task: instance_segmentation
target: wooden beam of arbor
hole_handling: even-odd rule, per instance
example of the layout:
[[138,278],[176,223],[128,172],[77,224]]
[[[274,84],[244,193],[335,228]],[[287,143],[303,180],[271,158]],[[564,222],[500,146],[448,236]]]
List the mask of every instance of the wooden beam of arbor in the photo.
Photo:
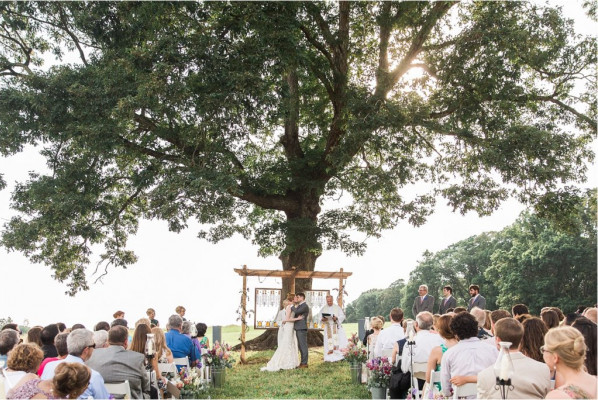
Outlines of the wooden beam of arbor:
[[276,277],[286,278],[307,279],[313,278],[322,279],[344,279],[352,275],[352,272],[345,272],[341,270],[341,272],[310,271],[293,271],[271,270],[249,269],[244,268],[242,269],[234,269],[235,272],[242,276]]

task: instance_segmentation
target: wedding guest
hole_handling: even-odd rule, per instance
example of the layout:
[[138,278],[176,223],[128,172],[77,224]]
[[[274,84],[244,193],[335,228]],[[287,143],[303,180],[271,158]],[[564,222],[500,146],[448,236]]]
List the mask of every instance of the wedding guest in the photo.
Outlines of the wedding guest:
[[104,321],[101,321],[97,323],[94,328],[94,331],[98,331],[103,330],[107,332],[110,330],[110,325],[108,322]]
[[[368,336],[373,333],[373,328],[372,330],[370,325],[370,329],[365,332],[363,341],[363,345],[366,346],[367,346],[368,342]],[[380,315],[379,315],[375,317],[378,318],[382,321],[382,323],[384,326],[385,321],[384,317]],[[371,322],[371,319],[370,320]]]
[[475,306],[483,310],[486,308],[486,301],[484,297],[480,293],[480,287],[474,284],[469,286],[469,293],[471,297],[468,303],[467,311],[471,311]]
[[0,331],[0,371],[6,364],[9,352],[18,344],[20,339],[18,331],[11,329],[8,329]]
[[181,328],[181,333],[190,338],[191,338],[191,328],[193,324],[191,321],[184,321]]
[[[451,384],[452,383],[460,387],[463,383],[472,382],[469,378],[473,377],[477,382],[477,374],[482,370],[494,364],[498,356],[498,350],[493,346],[489,346],[477,338],[478,328],[478,323],[474,316],[466,312],[462,312],[453,316],[450,325],[450,329],[460,342],[447,350],[443,356],[441,362],[441,382],[442,390],[445,396],[450,396]],[[458,381],[453,378],[460,377]]]
[[[67,337],[67,345],[68,355],[62,360],[55,361],[47,364],[41,376],[41,380],[51,380],[57,373],[59,366],[65,363],[74,363],[84,365],[92,356],[95,351],[95,344],[93,340],[93,331],[83,329],[77,329],[69,333]],[[100,373],[91,367],[90,368],[91,377],[88,380],[89,384],[84,391],[80,398],[106,399],[110,396],[104,384],[104,380]]]
[[515,317],[514,317],[518,322],[522,323],[527,319],[532,318],[532,315],[528,314],[522,314]]
[[43,351],[36,344],[22,343],[17,345],[8,353],[7,368],[3,371],[4,377],[4,384],[5,392],[8,393],[13,387],[17,387],[22,378],[26,376],[28,373],[32,374],[37,378],[36,373],[44,357]]
[[542,320],[545,324],[548,330],[549,329],[559,326],[560,321],[559,320],[558,315],[555,310],[548,309],[541,312],[541,318]]
[[206,324],[201,322],[200,322],[196,324],[197,336],[197,338],[202,349],[208,349],[210,348],[209,341],[208,336],[207,338],[206,333],[208,328]]
[[119,318],[112,321],[111,326],[111,328],[115,326],[122,326],[128,329],[128,324],[127,320],[123,318]]
[[196,348],[197,349],[200,356],[200,360],[201,360],[202,352],[202,347],[199,339],[198,338],[198,333],[197,326],[193,324],[190,328],[191,335],[190,336],[193,344]]
[[[433,325],[433,316],[430,312],[424,311],[416,315],[415,327],[416,333],[414,346],[407,346],[403,351],[401,368],[404,373],[411,372],[411,367],[412,363],[427,363],[433,348],[438,347],[444,344],[444,340],[440,335],[430,332]],[[426,379],[417,378],[420,391],[422,389]],[[398,354],[398,345],[395,345],[395,348]],[[393,354],[396,352],[393,349]]]
[[598,395],[597,390],[597,378],[584,370],[584,358],[586,350],[586,344],[582,334],[577,329],[567,326],[562,326],[548,330],[545,339],[545,344],[542,348],[543,357],[546,364],[550,370],[555,372],[555,389],[548,393],[546,399],[596,399]]
[[43,328],[40,337],[42,344],[41,348],[44,354],[44,358],[53,357],[57,357],[58,355],[54,342],[55,338],[58,334],[59,330],[56,324],[50,324]]
[[27,333],[27,343],[34,343],[38,345],[41,349],[42,345],[41,338],[41,334],[43,327],[39,326],[35,326],[31,328],[30,328],[28,332]]
[[454,312],[452,313],[456,314],[467,311],[467,309],[463,307],[456,307],[451,311],[447,311],[450,312]]
[[598,315],[598,308],[594,307],[590,308],[587,308],[584,312],[583,316],[584,316],[590,320],[595,323],[597,323]]
[[164,332],[160,327],[155,327],[150,330],[154,335],[154,339],[156,347],[156,358],[159,363],[173,363],[173,358],[171,350],[166,346],[166,340]]
[[60,333],[64,332],[64,330],[65,332],[67,328],[66,326],[63,322],[60,322],[56,323],[56,324],[58,328]]
[[71,399],[78,398],[85,390],[89,383],[90,375],[90,369],[83,364],[73,363],[63,363],[57,367],[55,376],[51,381],[47,380],[42,380],[33,374],[28,374],[19,382],[19,386],[12,389],[7,395],[7,399]]
[[77,323],[73,325],[70,330],[71,332],[78,329],[85,329],[85,326],[83,324]]
[[87,361],[87,365],[97,371],[101,374],[105,382],[121,382],[128,379],[131,391],[132,398],[140,399],[144,397],[144,393],[148,396],[150,391],[149,376],[146,372],[144,363],[145,357],[141,354],[126,349],[128,344],[128,331],[125,327],[116,325],[109,330],[109,342],[110,346],[106,348],[94,350],[91,358]]
[[484,310],[486,315],[485,322],[483,328],[483,329],[491,334],[492,334],[491,329],[492,331],[491,312],[490,310]]
[[183,321],[186,321],[186,319],[184,318],[186,311],[185,307],[181,306],[177,306],[175,310],[176,313],[181,317]]
[[[149,324],[141,323],[136,327],[134,332],[132,341],[130,344],[129,350],[139,353],[145,356],[145,345],[147,341],[147,334],[151,334],[151,329]],[[151,361],[152,367],[157,377],[161,378],[164,385],[167,385],[167,380],[162,376],[158,366],[158,358],[156,355]],[[157,389],[150,388],[150,390],[157,390]],[[157,395],[157,391],[155,392]],[[152,398],[154,398],[152,394]]]
[[491,326],[491,332],[493,336],[494,334],[494,328],[496,323],[500,320],[506,318],[511,317],[511,315],[508,311],[500,309],[499,310],[495,310],[491,312],[490,316]]
[[97,330],[99,331],[94,331],[94,342],[96,346],[95,348],[97,349],[101,348],[105,348],[109,346],[108,339],[108,331],[102,330]]
[[453,288],[449,285],[443,286],[443,294],[444,298],[440,303],[439,310],[439,314],[443,315],[449,312],[448,310],[456,307],[457,303],[456,299],[453,296]]
[[391,326],[381,331],[376,342],[375,349],[375,354],[382,357],[384,356],[388,357],[392,354],[395,343],[399,340],[405,338],[405,333],[401,324],[404,315],[402,309],[396,307],[391,310],[390,314]]
[[135,327],[136,329],[138,325],[143,324],[147,325],[149,329],[150,328],[151,330],[151,323],[149,318],[142,318],[135,322]]
[[153,308],[148,308],[146,312],[147,315],[150,320],[151,328],[158,327],[159,325],[159,321],[155,319],[156,312],[155,311]]
[[564,324],[570,326],[572,325],[575,320],[581,316],[580,314],[576,313],[570,313],[566,315],[566,316]]
[[[444,341],[444,343],[434,347],[431,351],[427,361],[426,376],[426,382],[430,382],[432,370],[436,371],[440,371],[441,360],[444,353],[450,348],[457,344],[458,340],[450,328],[450,323],[453,317],[453,314],[445,314],[440,317],[435,326],[435,329]],[[438,389],[441,390],[441,385],[437,384]]]
[[556,312],[558,316],[560,322],[561,324],[563,320],[564,322],[565,316],[561,309],[557,307],[551,307],[548,309],[550,309]]
[[412,313],[415,318],[419,313],[423,311],[427,311],[433,314],[433,310],[435,301],[434,297],[428,294],[428,285],[423,284],[418,287],[418,296],[414,300],[412,307]]
[[125,312],[120,310],[118,310],[113,314],[113,318],[116,319],[124,319],[125,317]]
[[[486,315],[485,310],[481,309],[477,307],[473,307],[470,312],[476,320],[478,324],[478,331],[477,338],[484,340],[491,338],[492,336],[489,332],[484,329],[486,319]],[[493,341],[491,345],[494,345]]]
[[[367,336],[368,359],[372,359],[376,357],[375,352],[375,348],[378,337],[383,327],[383,322],[379,317],[375,317],[371,319],[370,324],[373,332]],[[393,351],[394,353],[394,348]]]
[[[198,361],[200,356],[199,353],[193,344],[190,338],[181,333],[183,321],[181,316],[175,314],[169,317],[168,323],[170,330],[165,335],[167,345],[172,352],[174,358],[179,358],[188,357],[190,360],[189,364],[193,366]],[[177,366],[178,369],[181,366]]]
[[580,331],[584,337],[584,340],[587,346],[585,362],[585,366],[588,373],[595,376],[597,375],[597,325],[587,318],[585,317],[579,317],[573,323],[572,327]]
[[540,348],[544,343],[544,336],[548,330],[542,320],[536,317],[531,317],[523,321],[524,334],[520,346],[520,351],[526,356],[540,362],[544,362]]
[[529,310],[527,306],[523,304],[517,304],[512,307],[512,312],[513,318],[517,318],[517,316],[525,314],[529,314]]
[[13,323],[7,323],[9,324],[5,324],[2,328],[2,330],[11,329],[17,331],[20,335],[21,333],[20,329],[19,329],[17,324]]
[[[499,320],[496,324],[495,328],[497,348],[499,348],[501,342],[510,342],[509,352],[515,372],[511,378],[512,382],[512,386],[508,393],[509,398],[518,399],[543,399],[550,390],[550,372],[547,366],[543,363],[530,359],[517,350],[523,336],[524,328],[516,319],[510,317]],[[499,388],[496,384],[496,375],[493,365],[478,373],[477,380],[478,399],[502,399]]]
[[58,357],[45,358],[40,365],[36,374],[41,377],[47,364],[54,361],[62,360],[68,356],[67,339],[69,332],[60,332],[56,337],[54,343],[58,353]]

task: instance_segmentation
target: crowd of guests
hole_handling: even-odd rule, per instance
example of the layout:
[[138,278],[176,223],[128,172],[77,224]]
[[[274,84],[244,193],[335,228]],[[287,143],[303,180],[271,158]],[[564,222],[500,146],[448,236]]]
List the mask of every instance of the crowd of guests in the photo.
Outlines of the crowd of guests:
[[[496,382],[495,364],[497,360],[501,342],[508,349],[513,365],[512,386],[508,389],[508,398],[516,399],[543,398],[568,399],[597,399],[597,319],[598,309],[581,307],[574,312],[566,315],[557,307],[544,307],[537,316],[532,315],[524,304],[517,304],[509,310],[485,310],[485,299],[479,295],[479,287],[470,288],[471,299],[467,308],[456,307],[456,302],[451,301],[452,291],[449,285],[444,291],[445,296],[436,314],[419,308],[429,307],[433,309],[435,302],[427,293],[427,287],[422,285],[414,302],[415,320],[405,320],[402,309],[396,307],[390,313],[391,326],[383,329],[384,319],[381,315],[372,318],[363,343],[368,347],[369,357],[389,357],[396,367],[394,373],[404,375],[412,373],[413,365],[426,365],[425,376],[416,371],[417,385],[421,391],[426,384],[432,391],[434,386],[445,396],[450,396],[457,387],[467,384],[477,384],[477,399],[501,399],[501,394]],[[409,377],[406,388],[391,385],[390,398],[405,398],[411,382]],[[440,371],[440,381],[431,382],[432,371]]]
[[[75,324],[69,329],[62,323],[31,327],[25,336],[16,324],[6,324],[0,332],[0,384],[0,398],[15,399],[45,398],[50,399],[81,398],[107,399],[111,397],[104,383],[129,382],[132,399],[158,398],[158,391],[166,385],[166,379],[160,372],[159,363],[172,363],[176,360],[180,362],[179,369],[184,365],[201,366],[202,353],[208,348],[209,342],[206,336],[207,324],[184,321],[185,308],[179,305],[175,313],[169,317],[165,332],[155,318],[155,309],[147,309],[147,318],[139,319],[135,324],[132,335],[123,311],[114,312],[112,323],[100,320],[91,331],[81,324]],[[146,357],[146,343],[149,334],[153,334],[155,351],[155,357]]]

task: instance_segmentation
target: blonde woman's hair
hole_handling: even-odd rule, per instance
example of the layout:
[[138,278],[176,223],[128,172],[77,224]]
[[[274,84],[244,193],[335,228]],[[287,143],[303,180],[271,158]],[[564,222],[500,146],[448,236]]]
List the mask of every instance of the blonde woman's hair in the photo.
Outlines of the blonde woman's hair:
[[380,319],[376,317],[373,317],[370,322],[370,327],[373,329],[382,329],[384,324],[384,322]]
[[557,354],[564,364],[569,367],[576,370],[580,370],[583,368],[585,359],[586,347],[585,341],[583,335],[575,328],[568,326],[563,326],[550,329],[545,336],[545,344],[544,346],[547,351]]
[[161,358],[163,351],[167,356],[171,354],[171,350],[166,346],[166,341],[164,332],[160,327],[155,327],[151,329],[151,333],[154,334],[154,338],[156,349],[156,356],[159,360]]
[[283,308],[286,308],[289,304],[293,303],[290,300],[286,299],[284,300],[283,300],[282,304]]
[[85,365],[74,362],[72,363],[65,362],[60,364],[56,367],[55,374],[52,380],[53,389],[55,393],[59,395],[59,398],[69,398],[71,399],[79,397],[86,389],[90,381],[91,375],[90,369]]

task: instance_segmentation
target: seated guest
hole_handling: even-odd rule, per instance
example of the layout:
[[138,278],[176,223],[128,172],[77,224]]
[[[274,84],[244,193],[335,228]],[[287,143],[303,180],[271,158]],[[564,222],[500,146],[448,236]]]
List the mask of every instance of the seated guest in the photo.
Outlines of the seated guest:
[[5,324],[2,328],[2,330],[11,329],[17,331],[20,335],[21,333],[20,329],[19,329],[17,324],[13,323],[7,323],[9,324]]
[[[435,326],[436,330],[440,336],[440,337],[444,339],[444,343],[432,349],[429,356],[426,371],[426,382],[430,382],[432,370],[436,371],[440,371],[441,360],[444,353],[450,348],[457,344],[458,340],[450,329],[450,325],[453,315],[451,314],[445,314],[440,317]],[[441,385],[437,384],[439,390],[441,389]]]
[[83,364],[75,363],[63,363],[57,367],[55,376],[51,381],[47,380],[41,380],[37,375],[31,374],[26,375],[19,383],[19,385],[7,393],[7,399],[73,399],[79,397],[86,389],[90,381],[90,371],[88,367]]
[[43,328],[40,338],[42,343],[42,347],[41,348],[44,354],[44,358],[53,357],[59,357],[54,343],[55,338],[58,334],[59,330],[56,324],[51,324]]
[[[455,377],[474,377],[477,381],[477,374],[482,370],[494,364],[498,356],[498,350],[493,346],[483,343],[483,341],[477,338],[478,330],[478,322],[472,314],[466,312],[462,312],[453,316],[450,324],[450,328],[459,341],[457,344],[447,350],[444,354],[441,361],[441,382],[442,390],[445,396],[449,396],[451,391],[451,380]],[[467,382],[463,380],[454,383],[458,386]]]
[[149,319],[147,318],[142,318],[135,322],[135,327],[136,329],[138,325],[143,324],[147,325],[149,329],[150,328],[151,330],[151,323]]
[[[62,360],[55,361],[47,364],[41,376],[41,380],[49,380],[53,378],[59,365],[63,363],[72,363],[85,364],[90,358],[95,351],[95,344],[93,340],[93,332],[86,329],[76,329],[68,334],[67,339],[67,343],[68,355]],[[91,377],[89,381],[89,385],[80,397],[84,399],[90,398],[99,399],[107,399],[109,394],[105,386],[103,377],[95,370],[91,367]]]
[[579,317],[571,326],[580,331],[584,337],[585,342],[587,346],[585,362],[585,366],[588,373],[595,376],[597,375],[597,325],[587,318],[585,317]]
[[464,307],[456,307],[451,311],[457,314],[461,312],[467,311],[468,310]]
[[490,336],[493,336],[492,331],[491,312],[490,310],[484,310],[486,315],[485,322],[483,328],[486,331],[492,335]]
[[129,381],[132,398],[139,399],[143,398],[145,393],[149,395],[150,386],[149,383],[149,377],[146,373],[144,363],[145,359],[144,355],[126,349],[128,344],[128,332],[127,328],[118,325],[111,328],[109,332],[109,347],[95,350],[90,358],[86,363],[89,367],[99,372],[106,383]]
[[528,314],[522,314],[515,317],[514,317],[518,322],[522,323],[527,319],[532,318],[532,315]]
[[548,309],[552,310],[556,312],[559,318],[560,323],[564,322],[565,316],[561,309],[557,307],[549,307]]
[[525,314],[529,314],[529,310],[527,306],[523,304],[517,304],[512,307],[512,314],[513,318],[517,318],[517,316]]
[[62,322],[58,322],[60,323],[56,323],[56,324],[58,328],[60,333],[64,332],[64,330],[65,332],[67,328],[66,325]]
[[34,343],[38,345],[41,349],[42,345],[41,338],[41,334],[43,327],[39,326],[33,326],[27,333],[27,343]]
[[78,329],[85,329],[85,326],[83,324],[77,323],[75,324],[71,327],[71,332]]
[[489,332],[484,329],[484,327],[486,320],[486,315],[485,310],[481,309],[477,307],[473,307],[470,312],[476,320],[478,324],[478,332],[477,337],[480,339],[485,340],[493,337]]
[[541,316],[540,316],[542,320],[545,324],[548,330],[555,327],[558,327],[560,322],[557,314],[555,310],[548,309],[541,312]]
[[499,310],[495,310],[490,313],[491,329],[491,334],[494,335],[495,324],[501,319],[511,317],[511,315],[508,311],[500,309]]
[[[510,354],[513,366],[515,372],[512,377],[513,390],[509,390],[508,397],[515,399],[543,399],[550,390],[550,372],[547,366],[543,363],[534,360],[522,354],[518,350],[524,331],[523,325],[513,318],[504,318],[497,322],[495,328],[497,348],[500,348],[500,342],[510,342]],[[491,366],[478,373],[477,382],[478,399],[502,399],[501,394],[496,382],[495,367]]]
[[[7,368],[3,370],[4,378],[4,384],[5,392],[8,393],[10,389],[17,386],[20,380],[29,373],[35,375],[43,359],[43,351],[36,344],[22,343],[17,345],[9,352],[7,362]],[[4,393],[0,393],[0,395],[4,395]]]
[[544,343],[544,337],[547,331],[546,326],[542,320],[536,317],[527,318],[523,323],[524,332],[520,347],[520,351],[526,356],[540,362],[543,362],[543,360],[540,348]]
[[8,329],[0,331],[0,370],[6,366],[8,352],[14,348],[18,344],[20,339],[18,331],[11,329]]
[[[430,329],[433,325],[433,316],[430,312],[424,311],[417,314],[415,324],[416,335],[415,336],[415,346],[406,346],[403,351],[401,368],[404,373],[411,371],[411,363],[427,363],[433,348],[438,347],[444,344],[444,339],[438,334],[430,332]],[[418,378],[419,390],[423,389],[425,379]]]
[[99,330],[94,332],[94,342],[96,346],[94,347],[97,349],[101,348],[105,348],[109,346],[108,339],[108,331],[104,330]]
[[[129,350],[140,353],[145,356],[145,347],[147,340],[147,335],[151,333],[151,329],[149,324],[141,323],[135,328],[133,335],[133,339],[130,344]],[[152,365],[152,369],[155,371],[156,377],[160,377],[164,385],[167,385],[167,380],[162,376],[158,366],[158,357],[154,357],[151,361]],[[157,388],[154,387],[150,388],[151,392],[151,398],[156,398],[157,394]]]
[[156,358],[159,363],[173,363],[173,358],[172,353],[166,345],[166,341],[164,333],[162,329],[157,327],[151,329],[151,331],[154,335],[154,339],[156,348]]
[[[372,333],[367,336],[367,341],[368,359],[372,359],[376,357],[375,354],[375,346],[379,335],[382,330],[384,322],[378,317],[373,317],[370,322],[370,325],[372,329]],[[394,347],[393,350],[394,353]],[[398,353],[398,348],[397,351]]]
[[197,335],[197,339],[199,342],[201,348],[204,349],[208,349],[210,348],[208,336],[207,338],[206,333],[208,328],[206,324],[201,322],[200,322],[196,324]]
[[582,315],[575,313],[570,313],[566,315],[564,324],[570,326],[571,326],[576,319]]
[[549,330],[545,337],[545,344],[542,349],[544,360],[550,371],[555,371],[555,389],[548,393],[546,399],[596,399],[598,395],[597,390],[597,380],[596,376],[591,375],[584,370],[584,358],[586,350],[586,344],[582,334],[574,328],[567,326],[563,326]]
[[367,347],[368,343],[368,336],[374,332],[373,328],[371,328],[371,320],[372,322],[373,318],[377,318],[381,320],[384,327],[385,320],[384,317],[379,315],[379,316],[374,317],[370,318],[370,329],[365,332],[363,341],[363,345]]
[[394,348],[394,346],[397,342],[405,337],[404,330],[401,324],[404,314],[402,309],[396,307],[391,310],[390,315],[391,326],[386,329],[382,330],[378,336],[374,351],[378,358],[385,356],[390,358]]
[[118,319],[113,320],[111,324],[110,325],[111,328],[115,326],[122,326],[128,329],[128,323],[126,319],[122,318],[118,318]]
[[[168,323],[170,330],[165,334],[166,344],[172,352],[174,358],[182,358],[186,357],[190,359],[190,365],[193,366],[200,360],[200,354],[193,344],[190,338],[181,333],[183,322],[182,318],[178,315],[175,314],[170,316]],[[181,367],[178,364],[177,367]]]
[[54,358],[52,357],[44,359],[41,364],[37,371],[37,375],[41,377],[47,364],[54,361],[62,360],[68,356],[67,339],[69,332],[60,332],[56,337],[54,343],[58,353],[58,357]]
[[584,310],[583,316],[587,318],[591,321],[595,323],[597,323],[598,317],[598,308],[594,307],[590,308],[586,308],[588,309]]
[[94,331],[98,331],[103,330],[107,332],[110,330],[110,325],[108,322],[104,321],[101,321],[97,323],[94,328]]
[[153,308],[148,308],[146,312],[147,315],[150,321],[151,327],[151,328],[158,327],[159,325],[159,321],[155,319],[156,312],[155,311]]

